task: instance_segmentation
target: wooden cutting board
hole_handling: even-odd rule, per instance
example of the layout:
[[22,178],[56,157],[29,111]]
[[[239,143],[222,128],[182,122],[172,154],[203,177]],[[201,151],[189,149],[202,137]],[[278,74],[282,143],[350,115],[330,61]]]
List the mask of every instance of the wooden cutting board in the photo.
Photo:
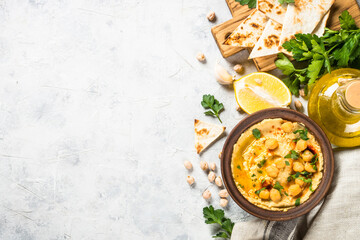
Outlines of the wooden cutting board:
[[[250,9],[246,6],[243,6],[233,0],[225,0],[228,6],[233,17],[232,19],[219,25],[213,27],[211,31],[223,57],[226,58],[233,55],[238,52],[244,49],[244,48],[228,46],[223,44],[226,38],[234,31],[241,21],[245,19],[254,9]],[[354,17],[356,22],[359,27],[360,25],[360,10],[357,4],[356,0],[336,0],[333,6],[332,5],[330,16],[327,23],[327,27],[335,30],[340,28],[340,23],[338,17],[344,10],[348,10],[350,14]],[[270,56],[262,57],[253,59],[258,71],[268,71],[272,70],[276,68],[274,62],[277,58],[275,54]]]

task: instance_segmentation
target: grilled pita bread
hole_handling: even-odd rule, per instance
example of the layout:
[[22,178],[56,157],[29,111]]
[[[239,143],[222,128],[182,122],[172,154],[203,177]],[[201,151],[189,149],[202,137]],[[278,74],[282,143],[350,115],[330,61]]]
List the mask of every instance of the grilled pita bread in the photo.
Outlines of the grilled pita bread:
[[258,0],[257,3],[257,9],[265,14],[266,16],[275,21],[278,23],[283,24],[284,19],[285,17],[287,6],[287,4],[280,4],[278,0]]
[[194,123],[195,133],[195,147],[198,154],[199,154],[214,142],[218,137],[222,135],[226,128],[225,127],[209,123],[208,123],[195,119]]
[[257,42],[261,35],[264,29],[264,27],[268,19],[265,14],[257,10],[255,10],[244,20],[226,40],[223,44],[228,45],[239,47],[254,47],[256,42]]
[[271,55],[279,52],[278,48],[280,41],[280,37],[282,29],[282,25],[272,20],[269,20],[265,27],[264,31],[259,40],[255,45],[249,57],[249,59],[261,57]]
[[330,9],[325,15],[322,20],[318,25],[313,32],[313,34],[314,34],[320,37],[321,36],[323,36],[327,22],[328,19],[330,15]]
[[295,4],[288,4],[287,11],[285,15],[284,23],[280,41],[280,45],[294,37],[294,35],[298,33],[312,33],[324,16],[329,10],[335,0],[295,0]]

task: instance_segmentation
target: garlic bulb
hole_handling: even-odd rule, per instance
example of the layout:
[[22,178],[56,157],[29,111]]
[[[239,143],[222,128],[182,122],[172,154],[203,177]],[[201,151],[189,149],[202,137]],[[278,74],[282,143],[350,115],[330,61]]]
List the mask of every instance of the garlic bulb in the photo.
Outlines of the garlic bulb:
[[215,69],[215,76],[217,80],[217,82],[223,85],[228,85],[233,83],[233,76],[231,76],[225,68],[218,64],[216,64]]

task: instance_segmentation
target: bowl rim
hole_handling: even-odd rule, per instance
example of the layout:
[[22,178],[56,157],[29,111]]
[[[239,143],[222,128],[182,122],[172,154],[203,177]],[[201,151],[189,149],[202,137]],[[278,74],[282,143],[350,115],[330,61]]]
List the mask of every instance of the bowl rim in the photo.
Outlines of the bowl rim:
[[[319,204],[319,203],[326,195],[329,190],[334,174],[334,157],[331,144],[323,131],[314,121],[304,114],[291,109],[283,108],[272,108],[258,111],[242,119],[230,132],[223,146],[221,157],[221,172],[224,184],[232,199],[244,210],[252,215],[262,219],[274,221],[285,221],[299,217],[307,213]],[[244,132],[252,126],[260,122],[265,119],[273,119],[275,118],[280,118],[294,122],[299,122],[304,124],[310,132],[314,135],[320,146],[322,151],[324,160],[323,167],[323,177],[317,189],[311,195],[308,200],[300,205],[285,212],[283,211],[272,211],[261,208],[249,202],[240,192],[236,186],[232,176],[231,163],[231,159],[233,150],[233,146],[241,135]]]

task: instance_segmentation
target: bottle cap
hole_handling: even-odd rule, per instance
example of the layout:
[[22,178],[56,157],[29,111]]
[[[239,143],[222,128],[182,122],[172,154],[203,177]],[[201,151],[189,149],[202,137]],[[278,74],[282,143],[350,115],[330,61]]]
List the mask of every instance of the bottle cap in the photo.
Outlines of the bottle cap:
[[350,85],[346,88],[345,97],[345,98],[348,104],[352,107],[358,109],[360,109],[360,81],[354,81],[353,83],[349,84]]

